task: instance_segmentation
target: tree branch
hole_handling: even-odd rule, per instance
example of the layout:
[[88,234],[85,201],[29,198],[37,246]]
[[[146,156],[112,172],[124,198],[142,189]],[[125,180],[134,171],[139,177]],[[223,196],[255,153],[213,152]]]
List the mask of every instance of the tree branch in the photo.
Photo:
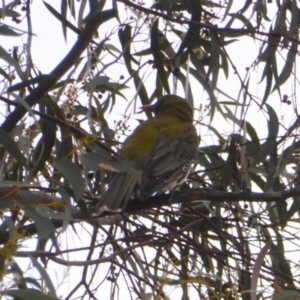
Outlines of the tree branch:
[[[300,196],[300,188],[294,188],[280,192],[258,193],[249,191],[235,192],[217,191],[210,189],[197,188],[182,192],[183,191],[174,192],[167,194],[150,197],[148,200],[143,202],[138,199],[134,199],[130,201],[126,209],[121,213],[117,213],[105,212],[101,214],[99,224],[105,224],[109,223],[115,219],[115,215],[120,221],[120,215],[125,214],[139,214],[141,211],[149,209],[157,208],[174,204],[199,201],[230,202],[244,201],[255,202],[281,202],[285,204],[286,199]],[[26,234],[26,236],[37,234],[37,229],[33,223],[18,228],[18,233]],[[0,232],[0,244],[3,244],[7,242],[9,238],[9,231]],[[63,223],[61,220],[52,220],[54,227],[58,228],[62,227]],[[77,219],[71,223],[76,223],[84,220]],[[43,196],[41,197],[42,192],[38,192],[42,203]],[[48,194],[45,193],[44,200]],[[103,216],[103,222],[100,220]],[[13,197],[17,197],[16,193]]]
[[[248,34],[253,36],[255,34],[263,36],[268,36],[268,37],[273,34],[272,33],[260,31],[259,30],[242,28],[228,28],[230,27],[223,28],[211,25],[207,23],[202,23],[191,20],[183,20],[178,18],[174,18],[164,13],[159,12],[155,10],[144,7],[128,0],[117,0],[117,2],[119,2],[138,10],[143,12],[147,14],[155,15],[156,16],[175,23],[183,25],[183,24],[192,25],[196,25],[202,28],[205,28],[215,32],[229,32],[240,33],[245,35]],[[289,37],[289,40],[298,43],[299,45],[300,41]]]
[[129,202],[127,207],[124,212],[125,213],[133,214],[141,211],[142,210],[156,208],[164,206],[169,206],[173,204],[188,202],[202,201],[229,202],[243,201],[256,202],[281,202],[285,203],[285,200],[292,197],[300,196],[300,188],[295,188],[279,192],[259,193],[248,191],[236,192],[216,191],[211,189],[197,188],[182,192],[180,191],[173,192],[173,193],[155,196],[150,197],[147,201],[136,201],[139,199],[135,199]]
[[[77,40],[73,47],[67,55],[57,66],[50,74],[48,78],[40,83],[24,100],[31,107],[36,104],[43,95],[50,90],[57,81],[76,63],[80,56],[83,52],[88,46],[99,26],[110,19],[115,16],[115,9],[111,9],[103,12],[93,12],[89,18],[84,28],[79,35]],[[6,120],[2,123],[1,129],[10,132],[22,118],[27,112],[27,110],[24,106],[20,104],[15,109],[11,114],[7,116]]]

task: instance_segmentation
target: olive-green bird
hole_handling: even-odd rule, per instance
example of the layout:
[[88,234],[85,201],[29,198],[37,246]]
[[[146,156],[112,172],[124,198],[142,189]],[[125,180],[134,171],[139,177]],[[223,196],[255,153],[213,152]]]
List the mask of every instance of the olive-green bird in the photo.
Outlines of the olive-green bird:
[[101,210],[114,211],[121,211],[126,207],[128,200],[131,196],[139,197],[142,201],[147,199],[156,192],[171,190],[182,183],[189,173],[192,163],[196,161],[197,156],[198,140],[196,130],[193,124],[193,110],[186,100],[176,95],[167,95],[160,98],[155,104],[142,107],[143,111],[154,111],[155,117],[141,123],[125,141],[123,146],[119,154],[119,159],[130,165],[142,174],[139,181],[129,173],[125,172],[116,173],[106,193],[100,201],[99,205]]

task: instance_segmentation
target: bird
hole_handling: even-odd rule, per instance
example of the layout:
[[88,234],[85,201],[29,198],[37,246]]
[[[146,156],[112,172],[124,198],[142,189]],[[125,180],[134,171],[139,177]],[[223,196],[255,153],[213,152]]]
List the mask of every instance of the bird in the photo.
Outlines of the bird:
[[124,141],[123,146],[118,155],[118,159],[128,164],[139,172],[140,176],[137,177],[127,172],[119,172],[115,173],[107,190],[101,199],[99,205],[103,211],[117,212],[124,211],[131,196],[137,196],[142,201],[144,201],[157,192],[164,192],[172,190],[183,182],[188,175],[193,164],[197,158],[199,140],[197,134],[195,126],[193,124],[193,109],[186,100],[176,95],[166,95],[159,98],[155,104],[142,106],[142,111],[146,111],[153,112],[155,116],[141,123]]

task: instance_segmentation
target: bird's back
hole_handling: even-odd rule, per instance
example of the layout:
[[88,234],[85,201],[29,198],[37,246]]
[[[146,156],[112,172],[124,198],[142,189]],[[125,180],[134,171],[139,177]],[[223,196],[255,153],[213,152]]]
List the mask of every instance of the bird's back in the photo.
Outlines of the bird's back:
[[158,191],[164,191],[169,190],[180,183],[188,174],[191,166],[197,157],[197,152],[198,140],[195,127],[193,125],[193,110],[185,100],[175,95],[168,95],[163,97],[155,104],[150,108],[153,108],[156,116],[140,124],[124,142],[123,146],[119,154],[119,159],[126,162],[137,170],[141,172],[140,180],[136,180],[128,173],[116,173],[112,181],[108,190],[100,202],[110,210],[116,211],[121,210],[126,206],[128,199],[133,193],[133,191],[139,191],[138,195],[141,200],[145,200]]

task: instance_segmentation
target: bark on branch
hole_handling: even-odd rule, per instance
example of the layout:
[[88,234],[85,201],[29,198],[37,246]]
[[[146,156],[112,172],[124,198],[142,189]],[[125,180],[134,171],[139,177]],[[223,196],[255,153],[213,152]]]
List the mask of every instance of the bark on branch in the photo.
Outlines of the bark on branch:
[[[143,211],[164,206],[168,206],[180,203],[200,201],[229,202],[245,201],[254,202],[280,202],[285,204],[286,199],[300,196],[300,188],[294,188],[278,192],[260,193],[248,191],[236,192],[216,191],[211,189],[201,188],[194,189],[182,192],[180,191],[167,194],[150,197],[147,201],[142,202],[137,199],[131,200],[123,213],[112,213],[106,212],[99,216],[99,222],[97,221],[94,223],[103,224],[111,223],[121,219],[123,214],[139,214]],[[34,223],[18,227],[18,232],[30,236],[38,233]],[[18,193],[15,189],[13,190],[5,188],[0,189],[0,207],[1,205],[1,200],[8,196],[11,196],[15,198],[18,203],[19,198]],[[48,193],[37,192],[41,202],[36,204],[44,204],[53,201],[59,201],[59,198],[53,196],[49,197]],[[3,244],[7,242],[9,238],[9,230],[0,233],[0,244]],[[60,220],[52,220],[54,227],[59,228],[63,226],[63,222]],[[86,220],[78,218],[78,214],[72,223],[80,222]]]

